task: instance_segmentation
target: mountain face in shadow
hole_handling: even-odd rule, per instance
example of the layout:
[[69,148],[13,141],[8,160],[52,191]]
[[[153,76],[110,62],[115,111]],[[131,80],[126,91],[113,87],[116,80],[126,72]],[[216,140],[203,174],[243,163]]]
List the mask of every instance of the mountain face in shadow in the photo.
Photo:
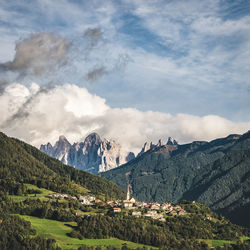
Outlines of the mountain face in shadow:
[[125,191],[128,181],[132,189],[133,196],[142,201],[156,201],[160,202],[167,201],[177,203],[183,200],[195,201],[204,203],[214,210],[224,215],[236,223],[246,226],[250,226],[250,218],[247,213],[250,205],[250,131],[242,135],[230,135],[227,137],[214,140],[210,142],[198,141],[183,145],[166,145],[159,147],[153,148],[142,154],[128,163],[115,169],[102,174],[106,179],[111,180],[117,184]]

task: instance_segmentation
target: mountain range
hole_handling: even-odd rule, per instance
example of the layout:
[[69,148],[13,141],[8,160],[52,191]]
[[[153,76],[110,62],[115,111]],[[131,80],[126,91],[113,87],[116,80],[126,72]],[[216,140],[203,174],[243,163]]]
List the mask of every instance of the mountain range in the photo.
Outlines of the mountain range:
[[100,174],[105,178],[114,182],[120,186],[123,190],[126,190],[126,184],[130,185],[134,197],[139,200],[148,202],[153,201],[161,202],[166,201],[177,203],[183,200],[195,201],[204,203],[214,210],[224,215],[236,223],[250,227],[250,221],[249,213],[250,205],[250,131],[242,135],[235,134],[209,142],[203,141],[195,141],[191,143],[183,145],[179,145],[175,143],[171,145],[159,145],[155,147],[149,147],[145,144],[146,152],[141,152],[137,157],[126,164],[117,168]]
[[[103,139],[96,133],[92,133],[87,136],[83,142],[78,142],[71,145],[65,136],[61,135],[53,147],[50,142],[46,144],[40,146],[40,150],[50,156],[59,160],[65,164],[72,166],[78,169],[83,170],[95,174],[108,171],[126,163],[135,158],[135,154],[124,149],[117,143],[113,140]],[[148,151],[162,146],[163,144],[160,139],[156,145],[152,142],[146,142],[139,153],[138,153],[137,157]],[[171,137],[169,137],[166,145],[178,145],[177,141]]]
[[81,170],[96,174],[102,172],[104,172],[122,165],[135,158],[135,154],[124,149],[118,144],[113,140],[106,140],[108,139],[101,140],[100,136],[96,133],[92,133],[87,136],[83,142],[76,142],[72,146],[65,136],[60,136],[58,140],[53,147],[50,143],[41,146],[40,150],[48,155],[61,161],[65,164],[69,165]]

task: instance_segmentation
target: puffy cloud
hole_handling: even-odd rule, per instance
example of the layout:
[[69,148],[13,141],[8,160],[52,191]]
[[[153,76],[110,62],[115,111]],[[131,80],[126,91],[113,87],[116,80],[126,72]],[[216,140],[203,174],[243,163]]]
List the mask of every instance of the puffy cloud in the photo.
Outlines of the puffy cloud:
[[161,138],[165,142],[168,136],[174,137],[181,143],[197,140],[210,140],[219,137],[225,136],[231,133],[242,133],[246,131],[250,128],[250,122],[238,123],[233,122],[218,116],[211,115],[200,117],[187,114],[179,114],[175,116],[166,113],[149,111],[143,112],[133,108],[119,109],[110,107],[105,103],[105,99],[90,93],[85,89],[71,84],[66,84],[54,87],[45,91],[41,91],[40,87],[33,83],[29,88],[16,82],[7,87],[0,97],[0,126],[1,130],[9,135],[20,138],[38,147],[41,144],[49,141],[53,143],[57,140],[59,135],[63,134],[72,142],[81,140],[89,133],[93,131],[97,132],[103,137],[115,139],[126,148],[137,152],[146,140],[155,142]]

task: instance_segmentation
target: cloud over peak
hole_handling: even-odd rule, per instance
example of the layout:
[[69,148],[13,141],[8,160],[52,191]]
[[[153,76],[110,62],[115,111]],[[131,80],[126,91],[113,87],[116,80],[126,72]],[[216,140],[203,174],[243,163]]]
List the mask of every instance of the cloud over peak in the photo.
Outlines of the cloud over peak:
[[[4,93],[0,97],[0,129],[8,134],[22,139],[38,147],[41,144],[49,141],[54,143],[62,133],[72,142],[81,140],[89,133],[95,131],[104,137],[117,140],[121,144],[128,149],[137,152],[141,147],[145,141],[157,141],[161,138],[164,142],[169,136],[176,138],[180,143],[189,142],[195,140],[210,140],[219,137],[225,136],[231,133],[242,133],[250,129],[250,123],[235,123],[219,116],[209,115],[202,117],[185,114],[179,114],[175,116],[165,113],[149,111],[143,112],[133,108],[111,108],[105,103],[105,99],[90,93],[85,89],[72,84],[59,85],[44,92],[39,90],[39,86],[33,83],[29,88],[19,83],[13,83],[5,89]],[[21,110],[26,113],[25,117],[19,116]]]

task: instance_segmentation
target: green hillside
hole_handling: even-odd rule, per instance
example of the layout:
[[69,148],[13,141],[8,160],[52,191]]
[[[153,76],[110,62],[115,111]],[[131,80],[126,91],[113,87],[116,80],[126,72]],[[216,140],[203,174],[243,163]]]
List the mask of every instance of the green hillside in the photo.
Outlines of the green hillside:
[[124,197],[124,194],[118,186],[111,182],[94,175],[81,171],[65,165],[59,161],[48,156],[37,149],[19,140],[8,137],[2,133],[0,133],[0,184],[5,191],[14,194],[20,194],[24,192],[25,187],[23,183],[33,184],[36,186],[48,189],[57,192],[72,194],[80,194],[83,192],[90,192],[104,198],[120,198]]
[[124,191],[128,181],[131,185],[133,194],[137,199],[144,201],[167,201],[176,203],[182,200],[193,200],[207,204],[212,209],[221,213],[229,218],[235,223],[247,226],[250,226],[250,218],[247,213],[250,205],[250,131],[242,136],[238,135],[231,135],[225,138],[219,139],[209,142],[195,142],[184,145],[179,145],[175,151],[169,146],[163,146],[154,150],[149,151],[132,161],[116,169],[111,170],[102,174],[102,176],[117,183]]
[[202,204],[186,202],[182,202],[180,206],[187,211],[187,215],[175,216],[165,215],[165,221],[160,221],[145,217],[137,218],[131,215],[130,211],[125,209],[119,214],[113,213],[112,207],[93,207],[82,216],[75,216],[76,209],[83,211],[87,208],[82,206],[76,201],[55,202],[53,201],[42,201],[38,198],[33,200],[28,199],[21,202],[14,202],[0,191],[0,248],[4,250],[13,249],[79,249],[109,249],[150,249],[154,248],[167,249],[208,249],[213,246],[222,246],[227,243],[229,249],[247,249],[249,245],[250,230],[232,224],[224,218],[218,215]]
[[[45,249],[97,249],[188,249],[208,249],[214,246],[222,246],[227,243],[229,249],[247,249],[249,245],[250,230],[233,224],[223,217],[218,215],[202,204],[183,201],[180,205],[175,207],[171,205],[171,209],[167,211],[162,208],[156,211],[151,207],[142,207],[135,205],[132,210],[124,208],[124,204],[117,200],[123,196],[123,192],[114,184],[97,176],[86,173],[64,165],[60,162],[45,155],[35,148],[18,140],[10,138],[0,133],[0,249],[6,250],[13,249]],[[83,194],[94,194],[98,197],[106,199],[110,202],[94,201],[90,204],[82,203],[77,197]],[[171,210],[179,210],[178,214],[172,215]],[[115,212],[114,206],[119,207],[120,213]],[[133,215],[133,211],[140,213],[139,217]],[[57,197],[50,195],[54,192],[58,192]]]
[[116,238],[104,239],[83,239],[73,238],[67,235],[74,230],[71,228],[78,224],[75,222],[63,222],[54,220],[42,219],[36,217],[23,215],[20,217],[27,221],[31,222],[31,224],[36,230],[38,235],[42,237],[52,238],[56,239],[59,246],[63,249],[78,249],[81,245],[96,246],[112,246],[120,248],[125,244],[131,249],[135,249],[139,247],[143,247],[144,245],[117,239]]

